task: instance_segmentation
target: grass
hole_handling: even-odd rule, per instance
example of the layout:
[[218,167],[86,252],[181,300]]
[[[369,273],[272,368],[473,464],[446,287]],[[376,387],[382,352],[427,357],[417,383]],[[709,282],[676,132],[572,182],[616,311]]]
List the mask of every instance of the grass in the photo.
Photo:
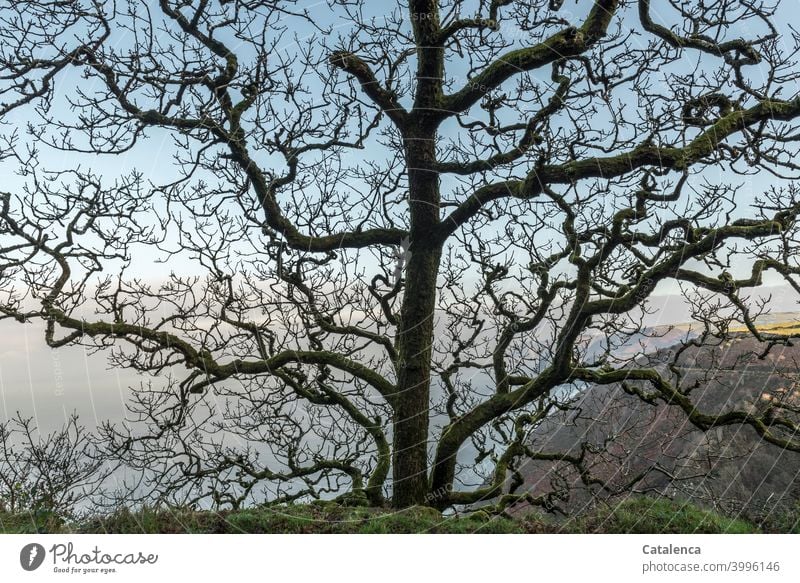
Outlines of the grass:
[[800,500],[789,507],[772,508],[753,517],[754,522],[760,525],[761,529],[766,532],[789,534],[800,534]]
[[168,534],[193,533],[370,534],[405,533],[442,533],[455,534],[478,533],[525,533],[525,528],[520,521],[477,513],[456,517],[445,517],[433,508],[418,507],[397,511],[373,508],[340,506],[334,503],[310,504],[216,512],[181,509],[145,509],[135,512],[123,509],[105,517],[97,517],[73,523],[40,523],[31,515],[0,515],[0,530],[7,533],[24,533],[49,532],[138,534],[164,533]]
[[220,512],[197,512],[182,510],[146,510],[135,513],[125,511],[119,512],[107,518],[95,520],[84,527],[82,532],[149,533],[272,533],[297,534],[311,533],[332,534],[437,533],[456,533],[485,532],[500,533],[523,532],[518,524],[512,520],[483,517],[478,515],[447,519],[434,509],[420,507],[397,511],[357,507],[346,507],[331,503],[314,504]]
[[27,534],[42,533],[65,532],[66,525],[64,520],[50,512],[42,511],[13,514],[4,511],[0,511],[0,533],[7,534]]
[[640,497],[628,499],[614,507],[598,509],[575,519],[562,521],[537,513],[514,517],[491,516],[482,512],[459,516],[444,516],[433,508],[417,507],[399,511],[375,508],[341,506],[332,502],[216,512],[181,509],[145,509],[134,512],[124,509],[105,517],[96,517],[75,522],[64,522],[51,515],[40,514],[10,515],[0,512],[0,532],[11,533],[161,533],[215,533],[350,534],[423,533],[454,534],[485,533],[513,534],[534,533],[749,533],[760,532],[755,525],[746,521],[727,517],[693,505],[666,500]]
[[647,534],[651,533],[668,534],[743,534],[760,532],[757,526],[743,519],[727,517],[713,511],[689,503],[658,498],[635,497],[613,507],[599,509],[588,515],[577,519],[574,526],[575,532],[622,534]]
[[[779,335],[797,335],[800,331],[800,323],[795,322],[783,323],[760,323],[756,322],[755,326],[758,331],[762,333],[767,333]],[[729,328],[729,333],[742,333],[749,332],[748,327],[741,325],[743,326],[734,326]]]

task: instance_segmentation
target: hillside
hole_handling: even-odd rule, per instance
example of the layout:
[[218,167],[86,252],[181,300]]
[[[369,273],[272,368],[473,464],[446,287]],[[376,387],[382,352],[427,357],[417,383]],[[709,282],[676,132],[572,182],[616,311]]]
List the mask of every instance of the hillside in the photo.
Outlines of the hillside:
[[[750,427],[730,426],[702,432],[687,423],[680,409],[663,405],[650,405],[626,393],[617,385],[588,387],[581,393],[576,412],[555,416],[535,430],[529,442],[539,451],[579,453],[579,443],[589,443],[592,451],[585,457],[592,474],[615,486],[621,486],[648,468],[657,467],[636,488],[683,498],[730,513],[759,518],[792,507],[800,496],[800,454],[781,450],[773,445],[763,443]],[[698,384],[691,394],[702,412],[712,413],[763,407],[769,399],[780,399],[788,405],[800,405],[800,345],[775,346],[761,359],[765,346],[741,332],[719,346],[687,349],[677,360],[683,388]],[[574,511],[591,504],[598,490],[584,485],[573,468],[558,463],[530,461],[522,469],[526,489],[535,494],[569,490],[569,499],[562,504]],[[678,345],[664,346],[675,334],[666,334],[645,360],[666,374],[665,364],[674,358]],[[765,325],[772,331],[795,329],[796,323],[774,319]]]

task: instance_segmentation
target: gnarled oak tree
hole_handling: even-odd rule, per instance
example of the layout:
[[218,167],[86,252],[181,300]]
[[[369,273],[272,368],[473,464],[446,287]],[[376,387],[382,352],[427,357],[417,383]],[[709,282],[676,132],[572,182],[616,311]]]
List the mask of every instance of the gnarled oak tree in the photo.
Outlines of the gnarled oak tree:
[[[570,409],[578,391],[616,382],[648,402],[669,402],[701,430],[729,424],[749,424],[768,442],[800,451],[796,410],[787,404],[710,414],[697,406],[677,367],[657,367],[629,348],[641,336],[649,298],[659,286],[679,286],[693,303],[700,332],[684,345],[726,337],[736,321],[769,347],[790,338],[766,335],[753,322],[760,305],[747,294],[772,272],[800,292],[797,235],[800,195],[786,180],[797,174],[797,39],[780,21],[782,7],[755,0],[668,1],[410,0],[399,5],[337,0],[320,3],[243,0],[174,1],[16,0],[0,7],[0,111],[4,124],[3,165],[15,173],[0,193],[0,311],[5,319],[43,323],[50,347],[78,344],[107,352],[113,365],[141,370],[144,382],[133,390],[127,422],[102,427],[106,454],[147,476],[137,491],[166,500],[236,506],[256,500],[279,501],[351,493],[373,504],[455,506],[483,501],[553,503],[520,490],[519,467],[528,459],[556,460],[574,466],[587,482],[610,488],[587,474],[585,453],[560,453],[532,445],[530,432],[553,413]],[[775,187],[754,195],[741,186],[768,172],[780,178]]]

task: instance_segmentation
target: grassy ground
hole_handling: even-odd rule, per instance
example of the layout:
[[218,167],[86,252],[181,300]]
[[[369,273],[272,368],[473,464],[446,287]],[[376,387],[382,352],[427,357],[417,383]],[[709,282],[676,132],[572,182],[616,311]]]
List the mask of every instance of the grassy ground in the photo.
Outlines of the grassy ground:
[[[759,332],[781,335],[795,335],[800,333],[800,323],[794,322],[790,322],[788,323],[756,323],[756,327]],[[746,326],[733,326],[729,328],[729,332],[734,333],[745,333],[750,331]]]
[[[758,526],[744,520],[729,518],[693,505],[660,499],[637,498],[628,500],[612,508],[598,509],[579,518],[558,521],[551,517],[533,513],[513,518],[492,516],[479,512],[463,516],[443,516],[434,509],[421,507],[398,511],[371,508],[338,506],[335,502],[221,512],[201,512],[182,509],[129,511],[124,510],[103,518],[96,518],[75,522],[65,522],[48,513],[12,514],[0,513],[0,532],[13,533],[283,533],[291,534],[316,533],[378,534],[391,533],[663,533],[760,533]],[[799,532],[798,522],[786,523],[785,532]]]
[[645,534],[649,533],[670,534],[692,533],[701,534],[739,534],[760,532],[757,526],[745,520],[726,517],[718,513],[689,504],[661,499],[642,498],[629,499],[613,508],[606,508],[598,510],[577,520],[575,526],[579,532],[613,533],[617,534],[634,533]]

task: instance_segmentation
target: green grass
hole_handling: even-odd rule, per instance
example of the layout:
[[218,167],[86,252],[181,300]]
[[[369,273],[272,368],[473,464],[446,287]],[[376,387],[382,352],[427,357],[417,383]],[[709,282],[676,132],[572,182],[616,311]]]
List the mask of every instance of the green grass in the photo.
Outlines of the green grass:
[[773,508],[754,517],[754,521],[758,523],[764,532],[788,534],[800,534],[800,502],[795,502],[793,506]]
[[613,507],[597,509],[589,515],[578,518],[569,528],[571,532],[623,534],[627,533],[648,534],[652,533],[665,534],[739,534],[760,532],[758,527],[743,519],[727,517],[713,511],[699,507],[690,503],[657,498],[637,497],[627,500]]
[[11,514],[4,511],[0,511],[0,533],[7,534],[28,534],[43,533],[62,532],[65,527],[65,523],[62,519],[50,512],[42,511],[15,514]]
[[273,533],[296,534],[312,533],[349,534],[424,533],[522,533],[526,531],[518,521],[478,514],[460,517],[444,517],[435,509],[419,507],[398,511],[360,507],[348,507],[330,503],[273,507],[219,512],[199,512],[179,509],[163,510],[144,510],[134,513],[123,510],[108,517],[91,520],[77,526],[75,532],[142,533]]
[[460,534],[477,533],[746,533],[760,532],[756,526],[743,520],[730,518],[696,506],[668,500],[641,497],[628,499],[614,507],[598,509],[574,519],[557,521],[551,517],[534,512],[512,518],[493,516],[480,512],[459,516],[445,516],[431,508],[417,507],[399,511],[375,508],[342,506],[332,502],[257,508],[234,511],[214,512],[183,509],[145,509],[133,512],[124,509],[105,517],[97,517],[75,522],[63,522],[50,515],[11,515],[0,513],[0,531],[7,533],[57,532],[62,533],[280,533],[290,534],[319,533],[355,534],[424,533]]

